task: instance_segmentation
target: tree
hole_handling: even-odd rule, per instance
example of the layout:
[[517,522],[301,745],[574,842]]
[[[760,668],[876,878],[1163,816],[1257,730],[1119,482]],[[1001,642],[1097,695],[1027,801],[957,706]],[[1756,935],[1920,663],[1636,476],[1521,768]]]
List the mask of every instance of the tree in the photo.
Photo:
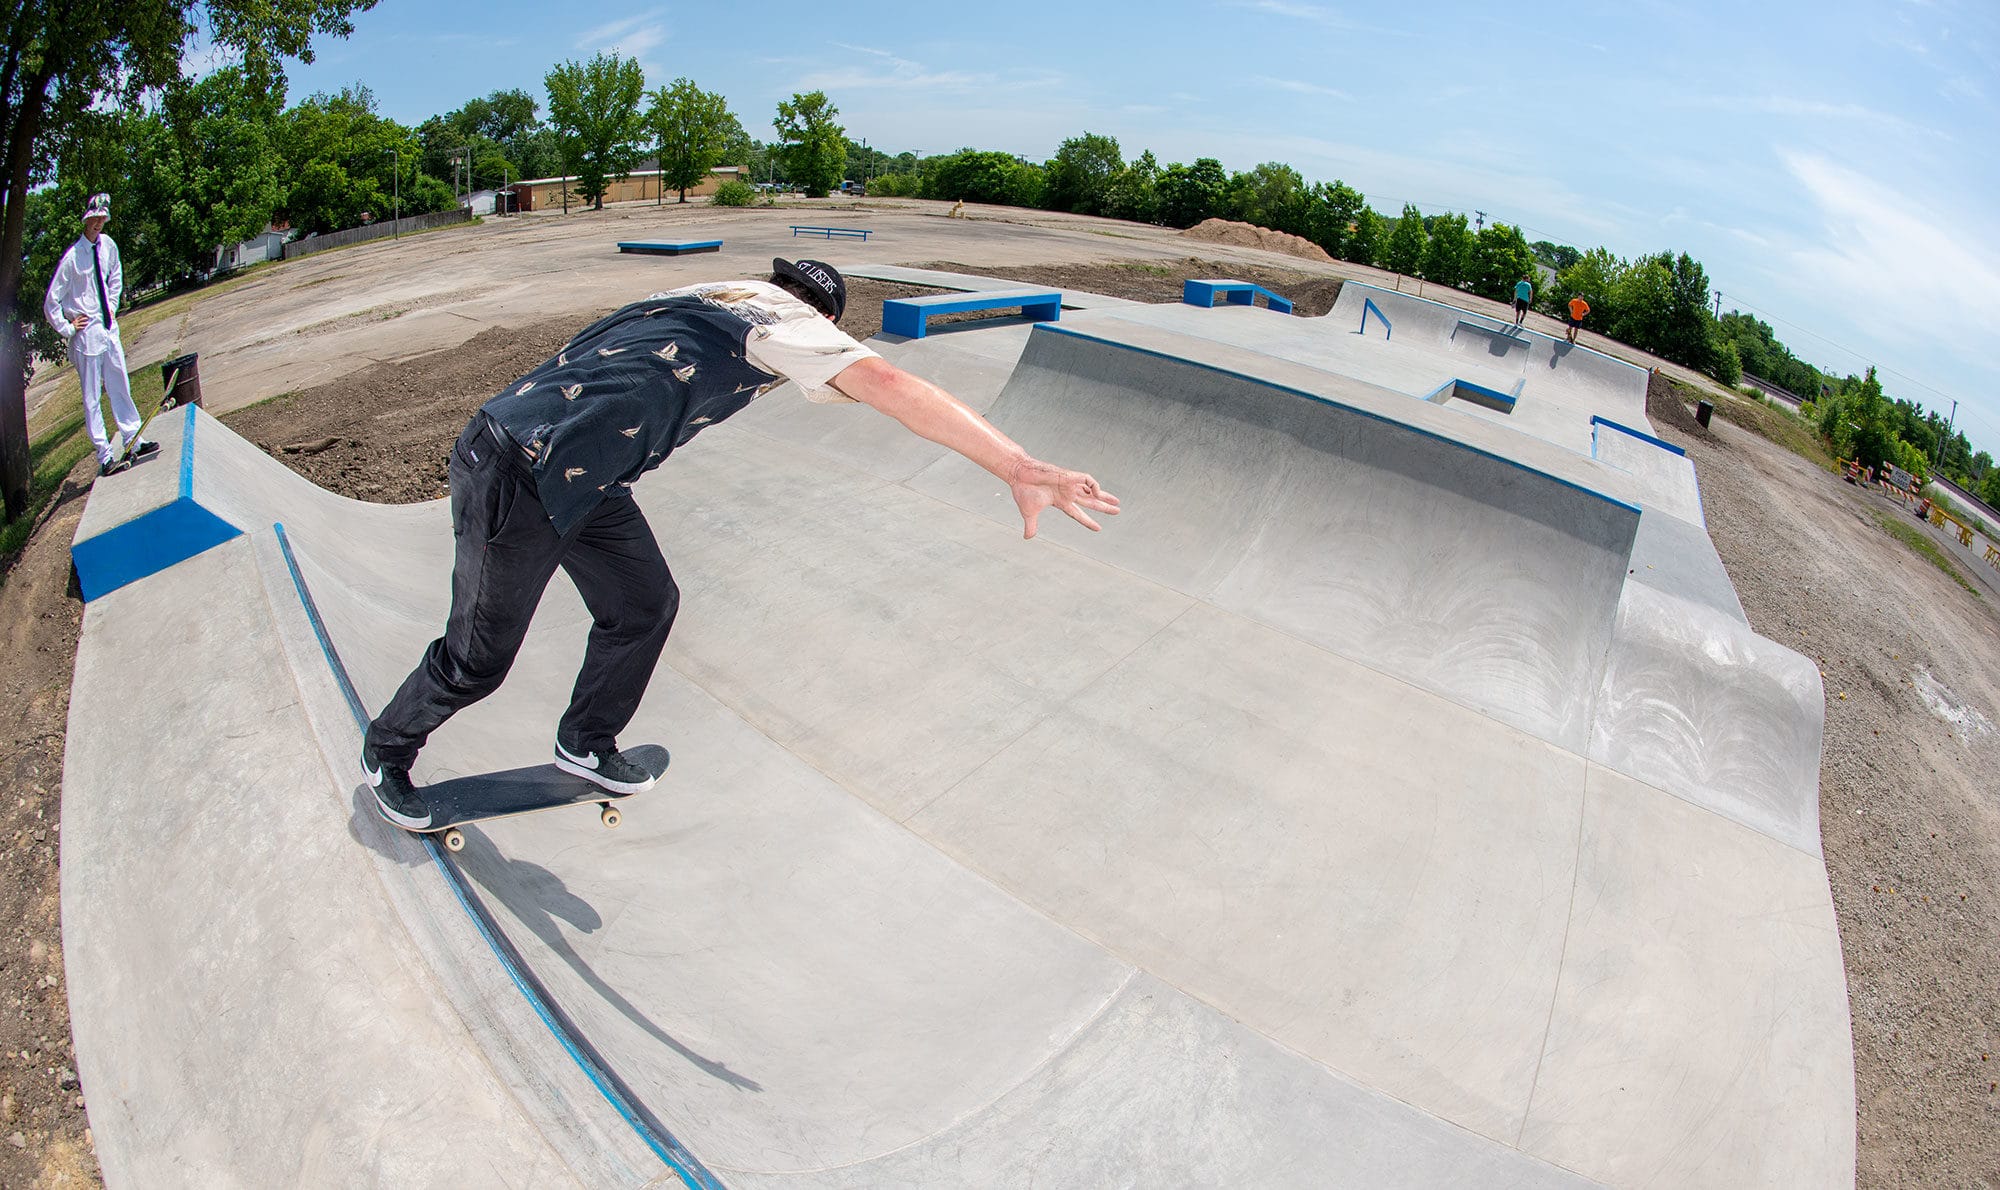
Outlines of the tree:
[[1003,152],[966,149],[931,161],[924,177],[922,194],[928,198],[1021,206],[1040,205],[1044,183],[1041,169]]
[[233,66],[218,71],[195,83],[178,80],[167,88],[159,112],[134,122],[130,165],[131,207],[150,223],[126,255],[127,286],[170,282],[205,273],[213,267],[216,248],[260,234],[271,222],[284,195],[284,165],[275,145],[277,119],[284,95]]
[[1159,202],[1156,187],[1160,171],[1155,155],[1148,149],[1117,174],[1107,188],[1104,214],[1116,218],[1152,224],[1158,220]]
[[779,102],[773,126],[780,138],[779,154],[790,180],[801,188],[808,197],[823,197],[841,180],[845,167],[845,128],[834,121],[839,112],[822,90],[795,95],[789,100]]
[[1477,232],[1472,280],[1474,291],[1491,299],[1511,302],[1514,284],[1523,277],[1531,278],[1538,290],[1543,288],[1538,281],[1539,274],[1533,254],[1518,228],[1497,222]]
[[1559,273],[1577,263],[1583,255],[1581,251],[1571,246],[1558,244],[1545,240],[1539,240],[1528,245],[1536,260],[1554,271]]
[[1466,218],[1463,214],[1447,213],[1431,218],[1427,227],[1428,238],[1422,270],[1425,279],[1443,286],[1461,288],[1471,279],[1476,246]]
[[577,192],[600,211],[610,178],[626,176],[638,160],[646,133],[639,106],[644,93],[644,73],[637,60],[600,52],[587,63],[566,61],[549,72],[544,81],[550,98],[550,118],[561,140],[566,171],[577,174]]
[[1234,218],[1262,227],[1290,234],[1302,234],[1307,230],[1308,216],[1312,203],[1311,195],[1298,171],[1282,163],[1266,162],[1247,172],[1235,175],[1228,184],[1226,208]]
[[1384,267],[1401,274],[1418,275],[1424,259],[1427,239],[1421,215],[1413,205],[1406,204],[1386,244],[1383,259]]
[[1156,183],[1160,221],[1169,227],[1186,228],[1214,216],[1223,209],[1228,180],[1219,162],[1211,158],[1200,158],[1191,166],[1174,163],[1165,167]]
[[284,113],[276,123],[276,146],[291,182],[279,211],[301,232],[328,232],[358,225],[364,212],[380,216],[415,213],[452,206],[447,185],[443,207],[433,207],[437,190],[418,187],[422,147],[416,134],[376,113],[373,94],[364,86],[352,86],[334,94],[315,94]]
[[1333,256],[1341,256],[1360,213],[1366,206],[1365,196],[1338,180],[1331,184],[1319,183],[1312,188],[1304,235]]
[[1386,223],[1381,216],[1370,207],[1363,206],[1356,216],[1352,230],[1343,244],[1343,259],[1356,263],[1373,266],[1379,258],[1383,240],[1386,234]]
[[47,180],[47,164],[58,159],[57,147],[83,113],[106,103],[132,106],[139,97],[181,79],[186,45],[199,29],[217,50],[241,55],[243,68],[256,78],[276,78],[283,57],[313,61],[312,38],[315,33],[346,37],[352,30],[349,13],[372,6],[373,0],[117,0],[113,3],[62,3],[31,0],[8,6],[6,57],[0,64],[0,142],[5,145],[4,210],[0,212],[0,308],[10,315],[0,334],[0,495],[10,520],[26,510],[31,480],[25,416],[26,357],[22,349],[21,323],[39,318],[40,293],[22,302],[23,241],[30,189]]
[[681,202],[685,204],[687,189],[700,184],[721,159],[732,130],[740,135],[740,125],[731,114],[723,95],[701,91],[690,79],[681,78],[655,92],[647,123],[658,140],[662,191],[669,186],[679,189]]
[[1112,184],[1125,167],[1116,138],[1086,132],[1080,136],[1064,140],[1045,169],[1046,187],[1045,199],[1050,208],[1090,215],[1108,214]]

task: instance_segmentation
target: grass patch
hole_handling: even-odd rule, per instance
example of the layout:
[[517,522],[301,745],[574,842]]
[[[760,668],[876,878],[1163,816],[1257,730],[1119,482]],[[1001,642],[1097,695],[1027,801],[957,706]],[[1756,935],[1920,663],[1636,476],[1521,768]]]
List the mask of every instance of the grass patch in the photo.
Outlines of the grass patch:
[[1157,276],[1164,277],[1173,275],[1175,271],[1173,267],[1165,265],[1158,265],[1135,261],[1117,262],[1117,267],[1131,271]]
[[[4,575],[39,523],[42,515],[76,465],[94,457],[94,449],[86,429],[82,406],[72,379],[71,387],[46,403],[38,427],[30,436],[31,482],[29,501],[22,515],[0,527],[0,573]],[[151,420],[164,397],[163,377],[156,361],[132,370],[130,377],[133,399],[143,419]],[[116,433],[106,402],[106,432]]]
[[[1837,464],[1819,438],[1816,429],[1787,406],[1763,399],[1718,394],[1720,398],[1714,401],[1716,414],[1733,424],[1757,434],[1789,450],[1824,470],[1838,473]],[[1701,390],[1672,381],[1691,400],[1712,399]]]
[[1893,515],[1876,510],[1872,513],[1885,531],[1923,557],[1976,597],[1981,593],[1962,575],[1950,559],[1926,533],[1913,524]]

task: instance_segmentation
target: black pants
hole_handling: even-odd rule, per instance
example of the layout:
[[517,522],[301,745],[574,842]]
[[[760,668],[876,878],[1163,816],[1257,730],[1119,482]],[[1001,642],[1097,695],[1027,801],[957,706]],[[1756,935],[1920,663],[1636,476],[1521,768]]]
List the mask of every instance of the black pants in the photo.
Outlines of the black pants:
[[611,496],[567,534],[558,536],[544,510],[525,457],[483,413],[475,416],[452,450],[449,472],[455,551],[451,608],[447,626],[368,730],[368,742],[382,763],[408,768],[432,731],[459,710],[499,688],[518,652],[543,591],[558,565],[569,574],[594,619],[585,657],[557,735],[573,751],[608,750],[636,711],[678,611],[679,593],[646,519],[629,496]]

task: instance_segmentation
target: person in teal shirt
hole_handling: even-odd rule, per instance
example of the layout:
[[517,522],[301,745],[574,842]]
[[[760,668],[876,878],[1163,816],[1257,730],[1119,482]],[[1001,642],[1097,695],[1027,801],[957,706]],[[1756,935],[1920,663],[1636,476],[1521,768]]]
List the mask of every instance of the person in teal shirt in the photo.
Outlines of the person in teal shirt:
[[1522,325],[1531,303],[1533,295],[1533,288],[1528,278],[1524,275],[1517,282],[1514,288],[1514,324],[1517,328]]

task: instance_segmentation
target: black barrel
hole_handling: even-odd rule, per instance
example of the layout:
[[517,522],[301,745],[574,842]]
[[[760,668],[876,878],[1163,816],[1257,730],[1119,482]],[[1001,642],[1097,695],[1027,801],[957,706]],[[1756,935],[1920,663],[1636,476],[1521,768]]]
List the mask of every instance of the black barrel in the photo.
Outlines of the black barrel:
[[1695,413],[1696,420],[1701,427],[1705,428],[1709,427],[1714,408],[1713,402],[1703,400],[1698,402]]
[[161,409],[165,410],[185,405],[198,405],[202,404],[197,365],[198,354],[188,354],[161,363],[164,393]]

